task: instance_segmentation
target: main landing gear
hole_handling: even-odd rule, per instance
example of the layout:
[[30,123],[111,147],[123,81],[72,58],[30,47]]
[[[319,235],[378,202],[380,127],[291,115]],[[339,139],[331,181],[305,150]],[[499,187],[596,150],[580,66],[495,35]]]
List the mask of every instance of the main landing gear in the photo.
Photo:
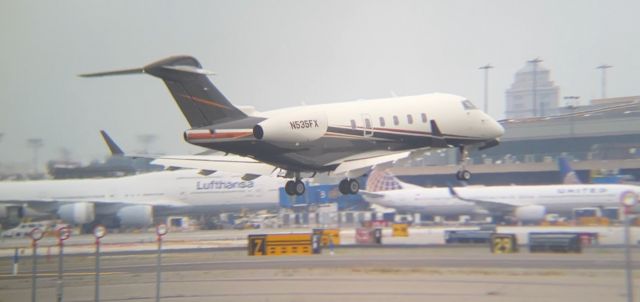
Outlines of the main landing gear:
[[286,182],[285,187],[285,192],[290,196],[296,195],[299,196],[304,194],[306,189],[305,188],[305,184],[299,179],[295,179],[297,180],[291,180]]
[[471,172],[465,169],[465,163],[469,156],[468,151],[464,146],[460,146],[459,148],[458,161],[459,166],[460,164],[460,169],[456,172],[456,176],[457,180],[462,181],[469,181],[472,175]]
[[359,182],[355,179],[348,179],[348,178],[340,181],[339,186],[339,191],[344,195],[353,194],[357,194],[360,188],[360,186]]
[[[285,183],[285,192],[290,196],[299,196],[304,194],[306,189],[304,184],[298,177],[294,180],[290,180]],[[339,191],[344,195],[357,194],[360,188],[359,182],[355,179],[343,179],[339,184]]]

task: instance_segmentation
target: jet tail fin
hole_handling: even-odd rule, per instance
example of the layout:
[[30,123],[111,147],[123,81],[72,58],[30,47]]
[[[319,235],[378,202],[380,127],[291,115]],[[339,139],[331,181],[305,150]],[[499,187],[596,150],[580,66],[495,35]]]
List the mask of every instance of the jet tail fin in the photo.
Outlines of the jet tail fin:
[[421,188],[421,187],[403,182],[400,180],[388,170],[372,169],[368,175],[366,183],[366,190],[369,192],[379,192],[397,190],[408,189]]
[[112,155],[117,156],[124,156],[124,152],[122,150],[111,138],[104,130],[100,130],[100,132]]
[[162,79],[165,83],[190,125],[194,128],[246,118],[246,114],[231,104],[226,98],[213,84],[208,77],[212,72],[205,70],[195,58],[188,56],[174,56],[152,63],[141,68],[128,69],[104,72],[85,74],[79,76],[84,77],[97,77],[146,73]]
[[562,184],[581,184],[582,182],[579,178],[577,174],[570,165],[569,161],[564,157],[559,157],[558,160],[558,165],[562,182],[564,183]]

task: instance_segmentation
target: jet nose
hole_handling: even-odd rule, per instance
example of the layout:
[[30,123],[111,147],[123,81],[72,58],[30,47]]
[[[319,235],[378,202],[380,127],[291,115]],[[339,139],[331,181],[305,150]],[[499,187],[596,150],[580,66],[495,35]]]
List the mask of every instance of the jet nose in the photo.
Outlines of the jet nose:
[[504,135],[505,131],[504,127],[501,124],[494,120],[492,120],[494,125],[493,126],[493,131],[496,138],[501,137]]
[[492,118],[490,116],[486,115],[486,119],[484,120],[486,135],[490,138],[497,138],[501,137],[504,133],[505,131],[503,126]]

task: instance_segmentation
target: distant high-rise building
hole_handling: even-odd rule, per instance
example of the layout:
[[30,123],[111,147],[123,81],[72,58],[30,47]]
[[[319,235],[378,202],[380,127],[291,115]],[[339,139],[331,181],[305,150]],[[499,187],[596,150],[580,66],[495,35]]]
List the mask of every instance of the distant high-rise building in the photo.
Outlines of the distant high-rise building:
[[516,118],[544,116],[553,114],[559,106],[559,87],[554,85],[554,82],[550,80],[550,70],[545,68],[540,64],[541,60],[536,59],[527,62],[527,64],[515,74],[514,81],[510,88],[506,92],[506,110],[505,114],[506,118]]

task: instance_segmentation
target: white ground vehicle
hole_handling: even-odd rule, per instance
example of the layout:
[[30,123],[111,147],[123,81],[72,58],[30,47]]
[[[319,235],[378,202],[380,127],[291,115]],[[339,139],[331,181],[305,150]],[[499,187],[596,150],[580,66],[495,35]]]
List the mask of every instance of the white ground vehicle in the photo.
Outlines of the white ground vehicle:
[[22,238],[28,236],[29,232],[31,232],[35,227],[45,230],[49,228],[53,222],[30,222],[26,223],[22,223],[15,227],[6,231],[2,232],[2,238]]
[[35,228],[39,228],[45,232],[51,232],[61,227],[67,227],[70,225],[53,220],[48,221],[24,222],[14,228],[10,229],[6,231],[2,232],[2,238],[20,238],[27,237],[30,232]]

